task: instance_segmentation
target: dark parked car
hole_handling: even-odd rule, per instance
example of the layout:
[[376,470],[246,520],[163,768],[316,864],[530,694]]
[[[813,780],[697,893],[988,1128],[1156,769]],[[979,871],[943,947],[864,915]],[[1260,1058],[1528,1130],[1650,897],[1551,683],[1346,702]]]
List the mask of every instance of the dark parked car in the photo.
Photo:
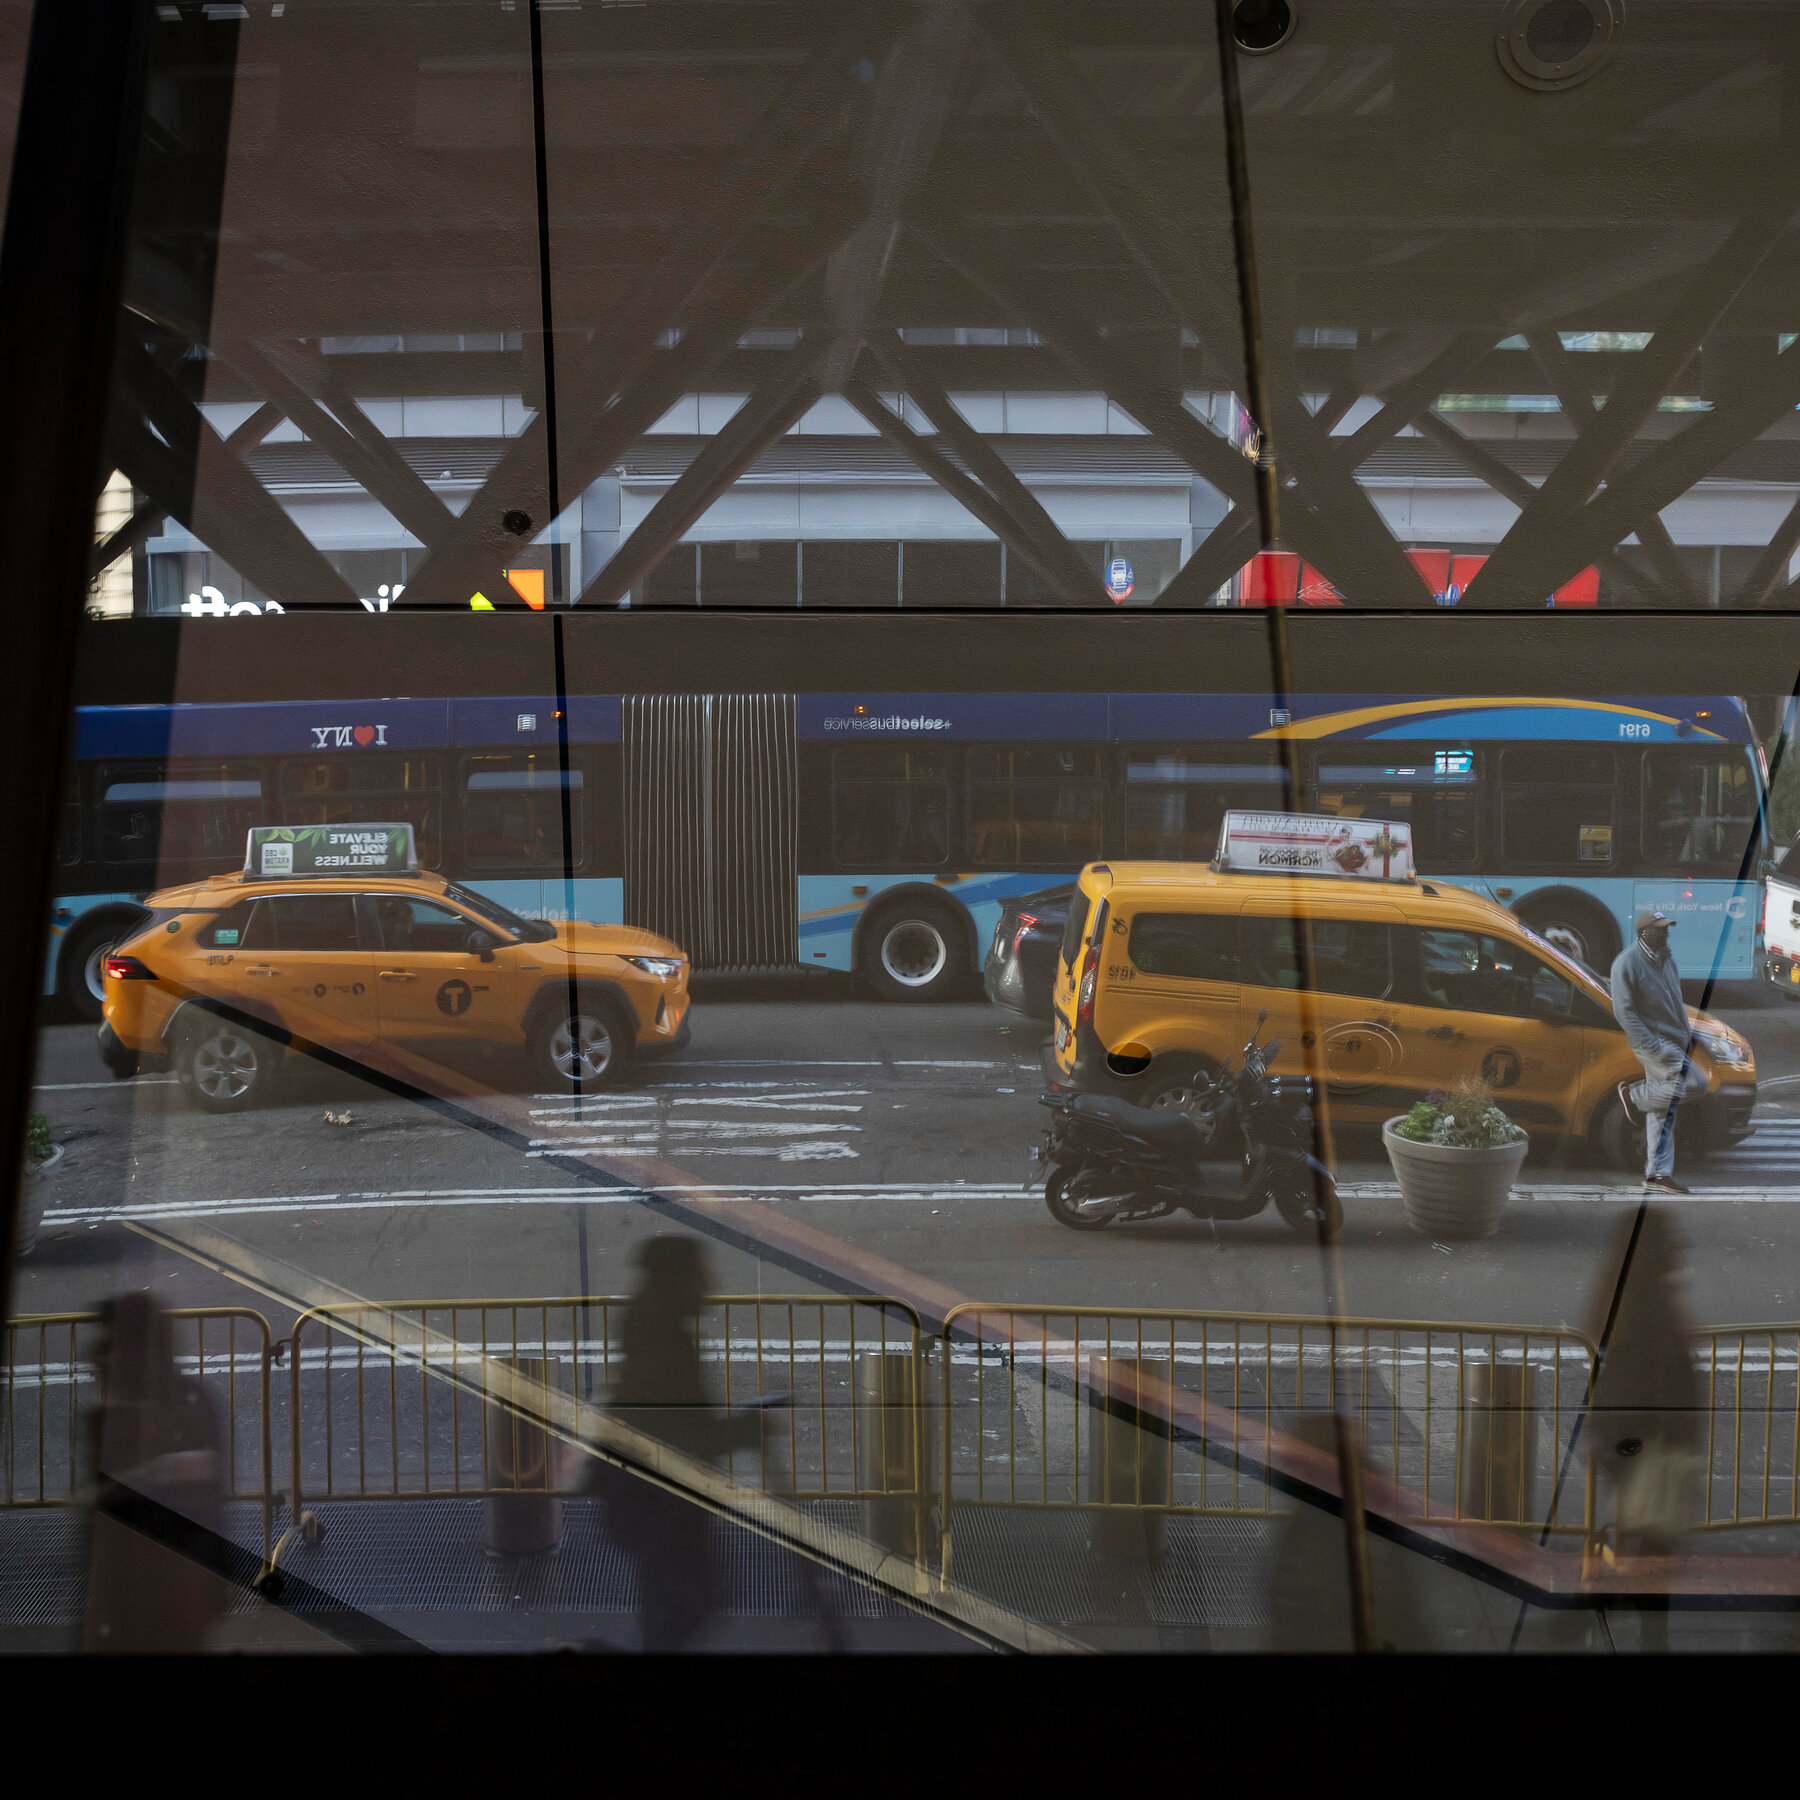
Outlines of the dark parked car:
[[1076,889],[1071,883],[1030,895],[1006,897],[1001,903],[1001,915],[983,965],[984,988],[991,1001],[1041,1020],[1051,1020],[1056,961],[1070,901]]

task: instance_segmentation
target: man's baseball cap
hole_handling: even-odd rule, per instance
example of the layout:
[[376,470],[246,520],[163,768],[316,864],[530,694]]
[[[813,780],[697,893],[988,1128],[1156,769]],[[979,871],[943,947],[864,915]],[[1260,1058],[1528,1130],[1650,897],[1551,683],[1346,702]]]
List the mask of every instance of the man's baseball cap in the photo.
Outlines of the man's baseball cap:
[[1639,934],[1659,925],[1665,925],[1673,929],[1678,922],[1661,912],[1647,909],[1637,914],[1634,923],[1634,931]]

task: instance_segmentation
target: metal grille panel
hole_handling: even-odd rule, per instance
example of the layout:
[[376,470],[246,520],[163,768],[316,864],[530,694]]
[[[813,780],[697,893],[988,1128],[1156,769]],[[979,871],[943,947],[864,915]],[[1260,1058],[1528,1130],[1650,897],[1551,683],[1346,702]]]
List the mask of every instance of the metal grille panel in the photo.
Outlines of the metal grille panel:
[[681,944],[698,968],[785,966],[797,958],[797,704],[794,695],[635,695],[624,700],[625,919]]

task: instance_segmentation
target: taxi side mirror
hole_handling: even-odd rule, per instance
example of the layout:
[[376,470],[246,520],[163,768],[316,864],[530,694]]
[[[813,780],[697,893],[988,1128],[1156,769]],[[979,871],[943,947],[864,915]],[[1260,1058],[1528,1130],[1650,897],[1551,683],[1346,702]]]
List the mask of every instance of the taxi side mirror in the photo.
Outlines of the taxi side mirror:
[[481,928],[470,933],[468,941],[468,948],[471,954],[476,954],[483,963],[493,962],[498,941],[494,936]]
[[1567,992],[1555,993],[1534,988],[1530,1000],[1530,1011],[1534,1017],[1553,1023],[1568,1021],[1571,1013],[1571,997]]

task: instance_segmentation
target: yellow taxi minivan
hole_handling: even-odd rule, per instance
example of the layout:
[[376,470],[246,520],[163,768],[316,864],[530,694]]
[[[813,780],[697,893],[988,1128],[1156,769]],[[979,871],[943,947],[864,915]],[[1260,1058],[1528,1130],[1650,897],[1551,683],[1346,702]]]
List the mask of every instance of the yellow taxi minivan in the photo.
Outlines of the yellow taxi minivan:
[[417,865],[410,824],[255,828],[242,872],[154,893],[147,899],[148,917],[105,956],[100,1055],[117,1076],[172,1065],[191,1100],[207,1111],[241,1110],[268,1095],[287,1045],[355,1057],[377,1040],[430,1054],[454,1044],[482,1043],[524,1053],[534,1085],[552,1091],[593,1090],[618,1083],[639,1054],[682,1047],[689,1033],[688,960],[676,944],[632,927],[527,920]]
[[[1326,1082],[1333,1120],[1380,1123],[1464,1075],[1482,1075],[1508,1116],[1536,1138],[1583,1140],[1621,1169],[1642,1167],[1642,1131],[1632,1132],[1617,1098],[1617,1083],[1642,1073],[1612,1012],[1608,985],[1543,941],[1498,904],[1440,881],[1413,878],[1408,827],[1374,821],[1230,814],[1215,863],[1092,863],[1081,872],[1061,945],[1054,989],[1054,1034],[1045,1047],[1045,1072],[1056,1087],[1118,1094],[1147,1105],[1185,1105],[1196,1086],[1239,1052],[1265,1008],[1264,1040],[1282,1039],[1276,1073],[1310,1074]],[[1726,1024],[1692,1009],[1695,1066],[1707,1079],[1707,1093],[1684,1105],[1679,1119],[1703,1141],[1731,1142],[1749,1132],[1757,1088],[1750,1045]]]

